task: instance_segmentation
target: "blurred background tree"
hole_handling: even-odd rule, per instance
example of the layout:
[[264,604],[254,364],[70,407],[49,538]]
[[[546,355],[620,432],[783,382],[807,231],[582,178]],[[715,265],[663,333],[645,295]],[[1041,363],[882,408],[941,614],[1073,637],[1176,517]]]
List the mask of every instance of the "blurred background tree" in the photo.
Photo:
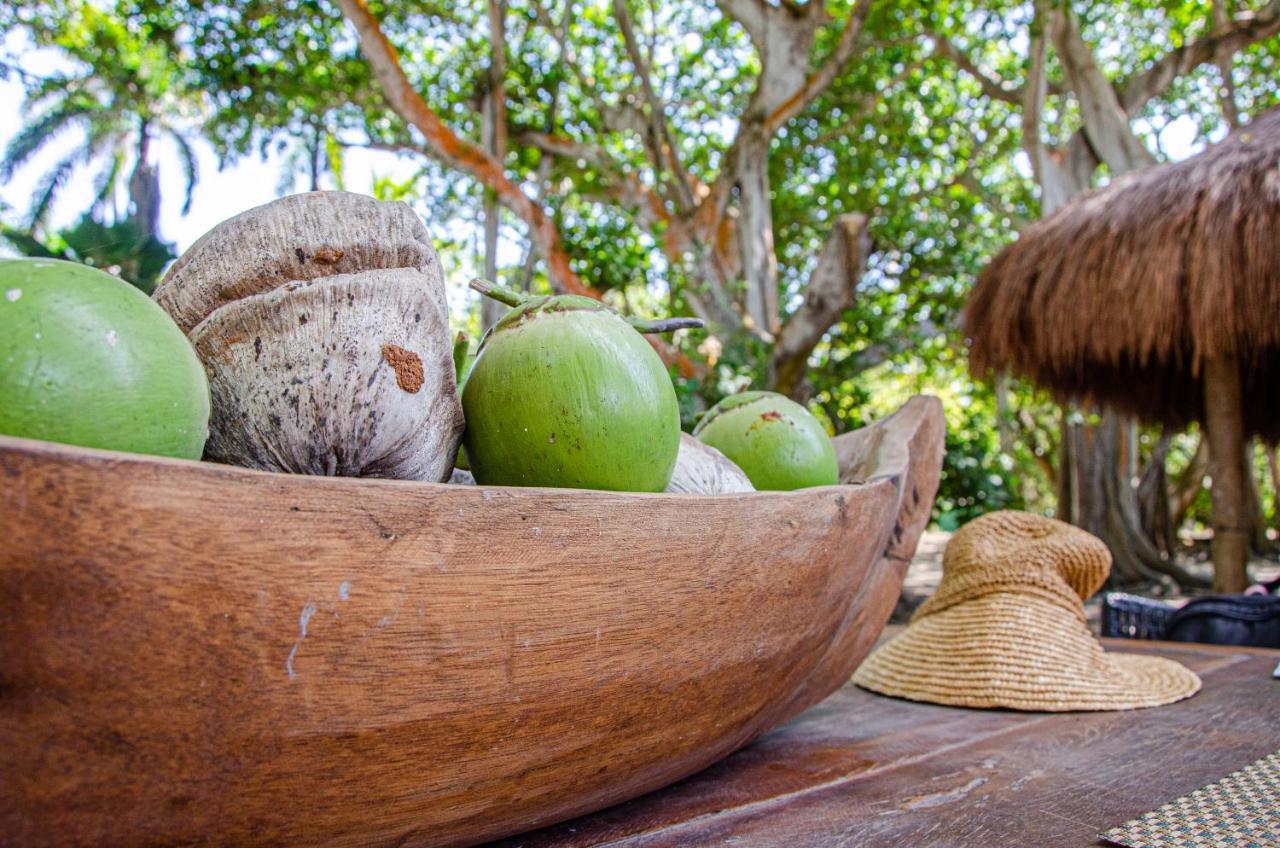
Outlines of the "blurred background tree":
[[[585,293],[634,313],[696,313],[708,329],[683,333],[660,348],[678,385],[686,421],[725,394],[748,386],[777,389],[809,403],[835,433],[859,426],[918,390],[936,393],[947,403],[950,433],[937,519],[947,527],[999,506],[1052,512],[1097,496],[1099,468],[1119,478],[1140,508],[1137,521],[1107,538],[1123,559],[1140,538],[1141,554],[1119,563],[1125,579],[1167,579],[1171,558],[1186,553],[1168,530],[1199,519],[1204,476],[1193,434],[1149,433],[1086,410],[1060,410],[1044,394],[1010,379],[979,386],[969,376],[957,316],[977,270],[1023,226],[1068,197],[1135,165],[1189,152],[1277,102],[1280,2],[1135,0],[1123,3],[723,0],[664,4],[643,0],[488,0],[481,2],[294,0],[288,3],[131,0],[23,2],[0,14],[0,22],[67,52],[85,72],[61,84],[22,75],[18,60],[8,63],[28,92],[27,124],[9,146],[15,154],[41,137],[40,118],[70,97],[48,92],[75,87],[113,117],[97,135],[120,139],[135,173],[149,163],[146,139],[163,128],[209,141],[227,165],[249,155],[282,154],[281,191],[343,187],[346,157],[359,148],[392,152],[414,166],[408,178],[376,180],[376,194],[413,203],[441,239],[465,229],[469,264],[515,287]],[[1258,481],[1259,540],[1264,543],[1275,496],[1265,450],[1250,455]],[[1116,437],[1099,457],[1081,457],[1080,434],[1093,425]],[[469,300],[473,333],[495,317]],[[128,203],[134,215],[149,208],[141,195]]]
[[[159,238],[160,182],[152,141],[164,136],[174,144],[186,179],[186,212],[198,177],[195,156],[187,136],[198,113],[202,102],[188,87],[178,46],[171,40],[153,38],[149,29],[137,27],[119,11],[81,2],[57,2],[8,10],[4,28],[23,26],[36,46],[56,48],[73,70],[40,76],[25,71],[18,62],[4,61],[4,74],[18,76],[25,89],[21,129],[11,137],[0,159],[0,180],[8,181],[52,142],[69,133],[78,136],[75,146],[40,177],[20,225],[7,225],[0,233],[21,253],[69,258],[108,268],[150,292],[165,264],[175,256]],[[93,205],[75,225],[59,233],[47,230],[47,218],[62,187],[77,168],[92,169],[95,188]],[[116,202],[122,189],[127,199],[122,206]]]
[[0,224],[0,235],[22,256],[76,261],[111,271],[146,292],[151,294],[165,267],[177,256],[171,246],[152,234],[144,231],[142,220],[135,216],[123,218],[112,224],[103,224],[94,213],[88,213],[72,226],[62,230],[52,230],[38,237],[29,230]]

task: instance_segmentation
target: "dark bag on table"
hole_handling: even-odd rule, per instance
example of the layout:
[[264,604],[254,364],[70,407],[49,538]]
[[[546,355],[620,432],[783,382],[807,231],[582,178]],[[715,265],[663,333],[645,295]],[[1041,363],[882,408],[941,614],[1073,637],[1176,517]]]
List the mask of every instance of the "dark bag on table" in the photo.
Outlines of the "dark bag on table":
[[1196,642],[1226,645],[1271,648],[1280,648],[1280,597],[1268,594],[1211,596],[1192,600],[1174,613],[1162,638],[1172,641]]

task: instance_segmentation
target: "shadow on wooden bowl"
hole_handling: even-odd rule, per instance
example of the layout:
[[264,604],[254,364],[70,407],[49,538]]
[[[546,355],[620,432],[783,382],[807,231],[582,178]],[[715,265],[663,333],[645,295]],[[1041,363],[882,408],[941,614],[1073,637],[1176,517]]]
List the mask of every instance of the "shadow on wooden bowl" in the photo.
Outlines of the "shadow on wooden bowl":
[[16,845],[220,843],[447,845],[472,843],[550,824],[640,795],[700,770],[825,697],[851,674],[885,625],[936,490],[943,451],[942,410],[935,398],[916,397],[890,419],[836,440],[844,485],[791,492],[708,497],[480,487],[294,476],[0,438],[0,831]]

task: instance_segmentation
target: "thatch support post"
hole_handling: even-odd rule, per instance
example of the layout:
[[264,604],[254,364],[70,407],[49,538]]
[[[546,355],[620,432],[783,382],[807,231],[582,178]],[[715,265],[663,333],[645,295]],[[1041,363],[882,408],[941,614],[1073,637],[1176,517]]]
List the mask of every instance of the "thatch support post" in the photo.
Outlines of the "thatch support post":
[[1244,442],[1243,401],[1239,365],[1234,354],[1220,354],[1206,358],[1203,368],[1206,436],[1209,448],[1213,528],[1212,555],[1214,566],[1214,590],[1221,592],[1242,592],[1247,586],[1247,562],[1249,550],[1249,520],[1242,459]]

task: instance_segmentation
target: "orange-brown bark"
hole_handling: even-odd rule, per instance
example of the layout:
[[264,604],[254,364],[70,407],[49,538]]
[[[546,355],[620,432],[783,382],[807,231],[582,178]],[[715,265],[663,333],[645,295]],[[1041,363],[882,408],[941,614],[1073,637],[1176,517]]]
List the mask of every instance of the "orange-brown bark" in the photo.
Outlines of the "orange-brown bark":
[[389,103],[397,113],[422,133],[431,149],[450,164],[468,172],[497,195],[500,201],[524,221],[547,262],[552,284],[561,291],[599,298],[600,294],[584,284],[572,268],[555,225],[542,208],[531,200],[505,173],[501,163],[479,146],[461,137],[445,124],[416,91],[403,71],[396,52],[364,0],[337,0],[344,14],[356,28],[364,55],[378,80]]
[[[557,291],[600,299],[600,293],[584,283],[573,269],[554,221],[506,175],[501,163],[481,147],[460,136],[441,120],[411,84],[401,66],[397,53],[364,0],[337,0],[343,14],[356,28],[362,50],[390,105],[401,117],[421,132],[432,151],[449,164],[467,172],[496,194],[499,200],[524,221],[547,264],[548,277]],[[666,364],[675,366],[682,376],[691,377],[701,373],[696,364],[660,339],[649,337],[650,342]]]

